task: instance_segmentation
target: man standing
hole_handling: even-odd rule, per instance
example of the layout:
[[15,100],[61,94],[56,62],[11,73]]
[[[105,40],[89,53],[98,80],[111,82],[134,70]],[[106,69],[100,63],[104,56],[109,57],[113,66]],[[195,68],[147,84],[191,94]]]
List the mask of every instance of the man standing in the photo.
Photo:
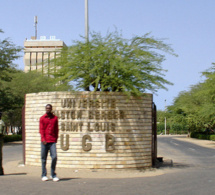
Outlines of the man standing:
[[0,114],[0,175],[4,175],[4,171],[2,165],[2,158],[3,156],[2,151],[4,139],[3,140],[4,130],[5,125],[2,119],[1,120],[2,114],[1,112]]
[[52,112],[52,106],[51,104],[47,104],[45,108],[46,108],[46,114],[43,115],[40,119],[40,124],[41,144],[41,152],[42,172],[42,181],[47,181],[48,179],[47,175],[46,164],[48,152],[50,149],[50,154],[52,159],[51,166],[51,177],[53,180],[54,181],[59,181],[59,179],[56,175],[55,171],[57,160],[56,145],[58,137],[58,120],[57,116],[53,115]]

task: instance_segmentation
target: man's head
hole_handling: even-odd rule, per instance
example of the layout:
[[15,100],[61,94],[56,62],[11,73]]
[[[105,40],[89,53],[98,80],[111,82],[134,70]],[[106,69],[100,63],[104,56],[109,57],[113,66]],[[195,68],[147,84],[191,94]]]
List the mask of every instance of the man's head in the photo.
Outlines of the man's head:
[[1,111],[0,114],[0,120],[2,116],[2,115]]
[[52,112],[51,113],[52,109],[52,105],[51,104],[47,104],[45,108],[46,108],[46,114],[51,114]]

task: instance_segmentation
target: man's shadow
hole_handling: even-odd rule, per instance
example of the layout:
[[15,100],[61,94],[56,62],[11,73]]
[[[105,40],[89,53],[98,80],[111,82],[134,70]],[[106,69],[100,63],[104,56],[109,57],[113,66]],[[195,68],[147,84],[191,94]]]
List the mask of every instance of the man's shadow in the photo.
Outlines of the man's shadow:
[[14,175],[12,176],[21,175],[27,175],[27,173],[12,173],[8,174],[0,175],[1,176],[9,176]]
[[79,178],[60,178],[60,181],[67,181],[77,179],[81,179]]

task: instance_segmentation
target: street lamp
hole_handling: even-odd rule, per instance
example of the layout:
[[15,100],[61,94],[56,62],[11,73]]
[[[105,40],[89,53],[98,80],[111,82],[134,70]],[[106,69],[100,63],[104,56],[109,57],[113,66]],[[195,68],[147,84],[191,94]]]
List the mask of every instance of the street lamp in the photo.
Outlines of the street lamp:
[[34,18],[34,22],[35,26],[34,24],[35,30],[35,39],[37,39],[37,26],[38,20],[36,15]]
[[165,136],[166,134],[166,98],[165,100]]
[[88,32],[89,28],[88,21],[89,21],[88,16],[88,0],[85,0],[85,38],[87,43],[89,40],[89,33]]

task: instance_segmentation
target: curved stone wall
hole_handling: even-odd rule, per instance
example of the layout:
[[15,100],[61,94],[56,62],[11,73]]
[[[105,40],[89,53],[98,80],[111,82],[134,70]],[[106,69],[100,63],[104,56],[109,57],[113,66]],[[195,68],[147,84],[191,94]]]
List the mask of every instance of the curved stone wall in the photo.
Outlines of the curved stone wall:
[[[98,92],[41,92],[41,93],[26,94],[25,115],[25,147],[26,165],[32,165],[41,166],[40,153],[40,148],[39,119],[45,112],[45,104],[52,104],[54,112],[59,117],[59,137],[57,147],[58,160],[57,165],[59,167],[91,169],[145,168],[152,166],[151,158],[152,136],[152,94],[146,94],[141,98],[128,97],[122,93]],[[48,161],[51,161],[49,156]]]

